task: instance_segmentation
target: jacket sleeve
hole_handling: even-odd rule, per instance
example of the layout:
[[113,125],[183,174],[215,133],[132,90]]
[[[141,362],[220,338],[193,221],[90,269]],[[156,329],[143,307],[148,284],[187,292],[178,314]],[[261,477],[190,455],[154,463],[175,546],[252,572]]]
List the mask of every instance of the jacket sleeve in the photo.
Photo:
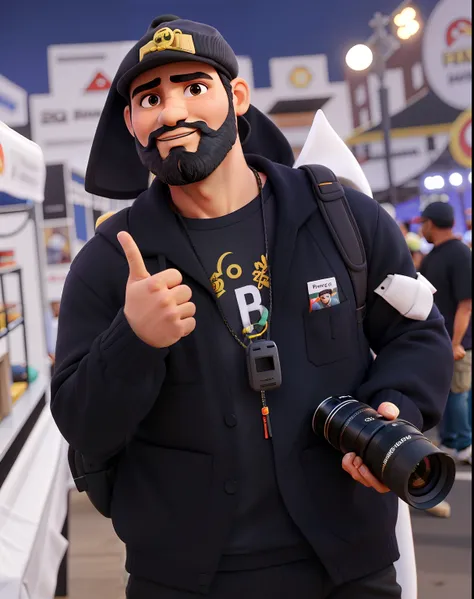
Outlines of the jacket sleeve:
[[[449,392],[453,371],[453,357],[450,340],[444,325],[444,320],[435,305],[426,321],[416,321],[404,317],[374,291],[389,274],[400,274],[416,278],[416,272],[406,243],[396,223],[384,209],[362,194],[357,194],[356,203],[362,203],[354,211],[362,234],[367,252],[368,272],[367,307],[364,330],[371,348],[376,355],[367,378],[358,390],[357,399],[370,405],[376,409],[385,401],[394,403],[400,410],[400,418],[407,420],[423,431],[429,430],[439,422],[443,413]],[[365,213],[365,220],[361,211]]]
[[72,265],[64,286],[61,302],[56,353],[56,364],[52,382],[51,411],[60,431],[71,446],[91,458],[106,459],[118,452],[150,410],[158,396],[165,374],[165,359],[168,350],[154,348],[141,341],[130,328],[122,309],[127,271],[126,260],[103,238],[96,236],[85,247]]

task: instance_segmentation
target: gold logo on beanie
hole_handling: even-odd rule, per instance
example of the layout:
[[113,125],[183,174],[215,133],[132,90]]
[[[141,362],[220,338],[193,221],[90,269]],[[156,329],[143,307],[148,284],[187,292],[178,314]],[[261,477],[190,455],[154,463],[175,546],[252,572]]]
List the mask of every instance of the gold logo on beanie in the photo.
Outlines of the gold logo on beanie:
[[139,58],[141,62],[145,56],[153,52],[159,52],[165,50],[172,50],[186,52],[193,54],[196,53],[192,35],[188,34],[183,34],[181,30],[177,29],[173,30],[167,27],[155,31],[154,38],[140,49]]

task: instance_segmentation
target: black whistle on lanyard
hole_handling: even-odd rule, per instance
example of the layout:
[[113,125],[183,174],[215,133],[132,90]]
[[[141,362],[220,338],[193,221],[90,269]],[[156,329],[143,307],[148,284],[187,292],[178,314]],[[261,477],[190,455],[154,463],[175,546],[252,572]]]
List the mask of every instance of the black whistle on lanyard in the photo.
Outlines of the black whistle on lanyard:
[[270,340],[258,340],[250,343],[247,349],[247,366],[250,386],[254,390],[259,392],[271,390],[280,387],[282,380],[282,375],[278,351],[276,343]]

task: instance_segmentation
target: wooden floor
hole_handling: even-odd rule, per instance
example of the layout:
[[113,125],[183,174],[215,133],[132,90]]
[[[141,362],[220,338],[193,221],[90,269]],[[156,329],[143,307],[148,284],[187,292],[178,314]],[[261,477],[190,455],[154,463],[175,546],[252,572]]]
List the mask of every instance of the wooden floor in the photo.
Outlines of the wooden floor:
[[71,491],[70,498],[70,519],[69,532],[70,540],[68,566],[68,599],[124,599],[125,575],[124,566],[124,552],[123,545],[118,539],[114,531],[110,520],[103,517],[94,510],[85,494]]

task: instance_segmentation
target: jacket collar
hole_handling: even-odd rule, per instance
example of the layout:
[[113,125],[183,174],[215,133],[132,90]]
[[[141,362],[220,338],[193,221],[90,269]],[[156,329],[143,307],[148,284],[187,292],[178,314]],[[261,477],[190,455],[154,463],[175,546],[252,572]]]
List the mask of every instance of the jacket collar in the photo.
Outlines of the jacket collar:
[[[129,232],[135,240],[145,258],[162,255],[179,270],[186,273],[212,293],[212,287],[190,243],[177,214],[173,210],[168,187],[155,179],[150,188],[139,197],[130,209],[129,218]],[[259,156],[246,156],[248,163],[255,168],[266,174],[274,192],[276,203],[276,226],[274,248],[270,255],[270,261],[274,286],[274,297],[278,297],[283,290],[293,254],[298,230],[317,208],[310,184],[304,172],[274,163]]]

